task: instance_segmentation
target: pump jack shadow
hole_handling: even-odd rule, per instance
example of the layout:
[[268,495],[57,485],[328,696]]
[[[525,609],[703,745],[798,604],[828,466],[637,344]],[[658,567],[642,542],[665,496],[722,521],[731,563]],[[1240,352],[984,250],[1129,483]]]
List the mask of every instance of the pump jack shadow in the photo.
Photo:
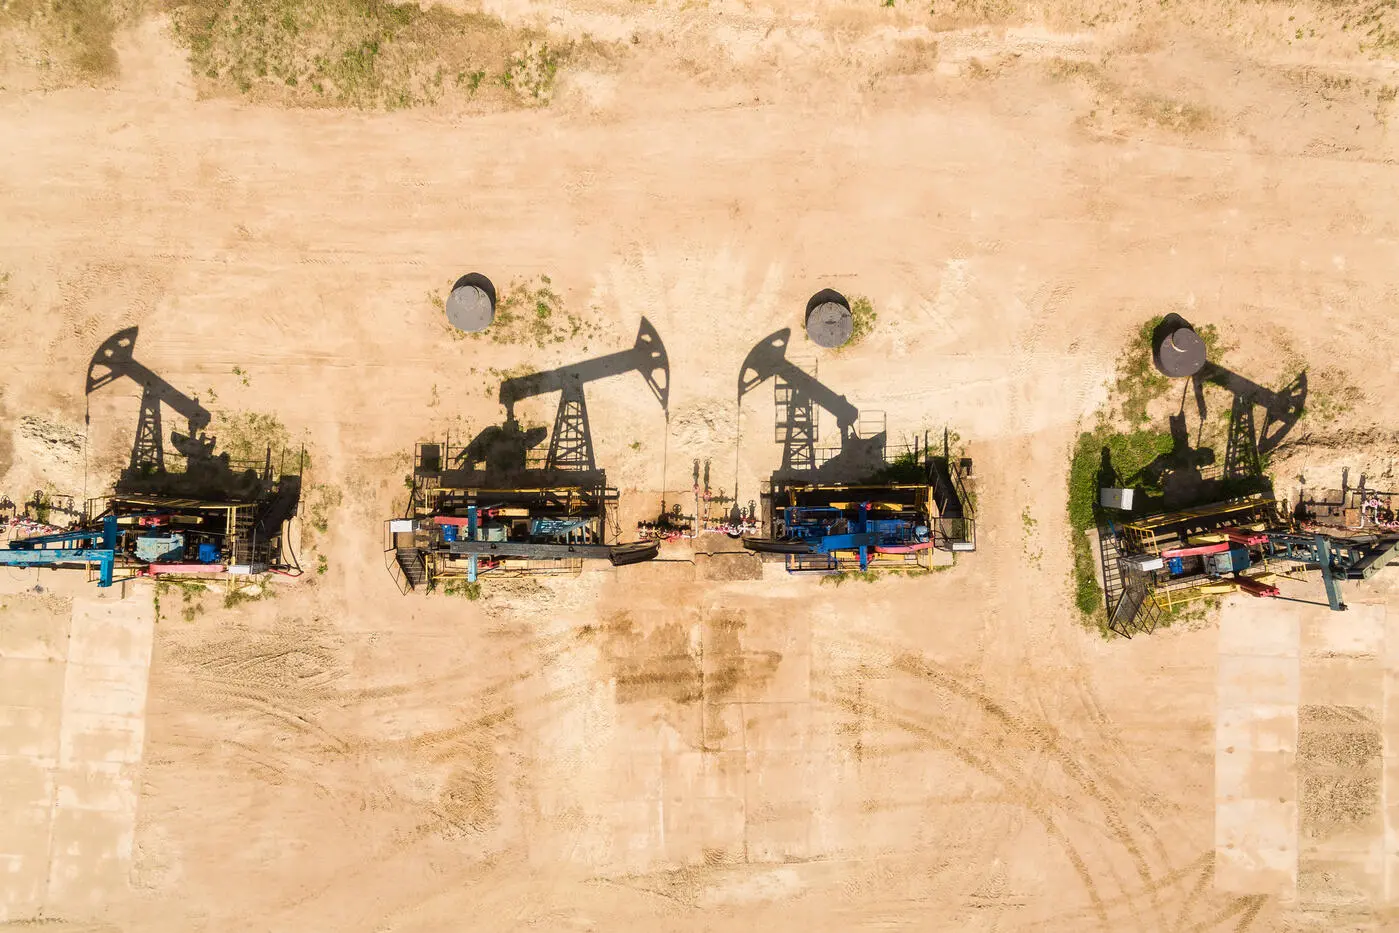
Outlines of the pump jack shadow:
[[[629,349],[569,365],[504,380],[499,388],[499,401],[506,411],[502,424],[485,427],[468,445],[452,455],[453,482],[469,483],[474,475],[477,483],[492,486],[518,485],[527,477],[530,483],[566,481],[578,485],[605,482],[604,471],[597,467],[584,388],[588,383],[633,371],[640,375],[668,418],[670,363],[657,330],[646,318],[642,318],[634,345]],[[524,429],[515,416],[515,405],[522,400],[557,391],[560,396],[552,432],[543,427]],[[549,443],[542,460],[530,454],[547,439]]]
[[[1207,414],[1203,385],[1210,383],[1226,389],[1232,396],[1232,404],[1229,451],[1226,455],[1226,475],[1245,475],[1255,467],[1254,460],[1269,454],[1279,446],[1303,413],[1308,387],[1306,370],[1301,371],[1289,384],[1279,391],[1270,390],[1214,363],[1208,363],[1192,380],[1198,413],[1202,420]],[[1263,407],[1266,418],[1260,430],[1254,431],[1254,407]]]
[[[1308,382],[1304,370],[1279,392],[1268,389],[1213,363],[1208,363],[1192,379],[1185,392],[1193,391],[1201,430],[1209,412],[1205,396],[1206,384],[1218,386],[1230,392],[1230,413],[1224,461],[1217,469],[1215,449],[1192,445],[1186,421],[1185,397],[1178,412],[1170,417],[1171,451],[1160,455],[1127,480],[1127,485],[1139,484],[1160,490],[1160,494],[1144,496],[1133,511],[1147,513],[1176,510],[1257,493],[1272,497],[1274,488],[1265,471],[1265,457],[1279,446],[1303,414]],[[1255,408],[1263,408],[1265,416],[1261,430],[1256,427]],[[1111,470],[1110,455],[1104,449],[1104,466]],[[1099,488],[1104,488],[1101,469]]]
[[[785,328],[762,339],[748,352],[740,371],[737,396],[740,409],[744,397],[769,379],[773,380],[776,406],[775,438],[782,446],[781,466],[772,474],[772,482],[805,481],[827,483],[854,483],[871,479],[890,466],[887,457],[887,432],[883,429],[863,437],[859,430],[860,412],[853,404],[786,358],[792,330]],[[824,460],[818,446],[817,407],[835,416],[840,436],[839,449]]]
[[[196,399],[184,394],[133,357],[139,328],[131,327],[114,333],[93,354],[86,377],[85,396],[123,379],[131,379],[141,387],[138,423],[129,461],[113,487],[118,496],[151,496],[199,500],[265,503],[257,521],[261,526],[278,527],[297,512],[301,487],[299,458],[295,473],[275,475],[270,446],[263,464],[236,469],[227,453],[214,454],[216,439],[205,432],[213,417]],[[186,434],[171,430],[169,437],[171,446],[184,463],[182,471],[167,469],[162,410],[166,405],[186,422]]]

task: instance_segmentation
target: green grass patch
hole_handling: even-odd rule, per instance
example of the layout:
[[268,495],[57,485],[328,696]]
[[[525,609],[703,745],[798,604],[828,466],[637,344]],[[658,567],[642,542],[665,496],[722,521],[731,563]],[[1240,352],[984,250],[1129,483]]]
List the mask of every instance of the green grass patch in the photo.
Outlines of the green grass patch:
[[104,77],[117,73],[118,62],[113,43],[115,32],[125,16],[124,11],[112,0],[8,0],[0,4],[0,27],[17,26],[29,29],[55,58],[64,64],[89,77]]
[[479,600],[482,595],[482,589],[479,582],[471,582],[461,579],[451,579],[445,582],[442,591],[445,595],[464,598],[471,601]]
[[343,503],[343,494],[339,487],[329,484],[313,484],[304,494],[305,518],[310,527],[316,534],[325,535],[328,531],[330,514]]
[[195,0],[172,7],[176,36],[188,47],[192,71],[212,89],[271,97],[293,105],[394,109],[437,103],[447,91],[470,97],[495,91],[502,102],[542,104],[550,100],[559,68],[575,52],[575,43],[551,47],[536,31],[514,29],[488,14],[381,0]]
[[912,566],[905,568],[888,568],[876,571],[849,570],[823,574],[820,578],[820,585],[830,585],[838,588],[848,582],[874,583],[880,580],[897,577],[917,578],[949,570],[954,564],[945,564],[930,567]]
[[597,327],[584,321],[580,316],[565,311],[562,297],[553,289],[550,277],[541,275],[536,279],[513,283],[498,300],[493,323],[484,331],[468,335],[451,327],[451,332],[460,338],[485,339],[498,344],[531,344],[540,349],[578,337],[590,337],[597,333]]
[[[288,430],[275,415],[257,412],[216,412],[211,422],[210,433],[216,437],[215,455],[227,453],[231,461],[264,463],[270,445],[275,468],[281,455],[296,458],[293,465],[301,463],[301,447],[294,447]],[[309,467],[309,455],[303,465]]]
[[919,451],[909,450],[899,455],[871,477],[870,482],[879,484],[890,483],[928,483],[927,470],[921,460]]
[[869,298],[862,296],[855,296],[850,299],[850,307],[852,318],[852,333],[850,339],[841,349],[848,349],[861,343],[873,332],[878,316]]
[[[1073,586],[1076,604],[1083,616],[1101,626],[1104,621],[1104,594],[1098,581],[1095,560],[1086,531],[1095,527],[1097,520],[1098,478],[1104,446],[1108,449],[1113,467],[1120,477],[1129,478],[1160,455],[1173,449],[1170,433],[1145,430],[1136,430],[1126,434],[1116,434],[1101,425],[1096,431],[1081,433],[1075,445],[1069,476],[1068,509],[1073,551]],[[1136,484],[1140,493],[1150,494],[1161,492],[1147,484]]]
[[230,590],[225,596],[223,603],[224,609],[233,609],[244,604],[272,598],[275,594],[269,582],[254,585]]
[[[1167,395],[1172,389],[1171,380],[1156,370],[1152,356],[1152,338],[1154,330],[1164,321],[1164,315],[1158,315],[1143,323],[1124,350],[1118,364],[1114,392],[1123,419],[1133,426],[1147,423],[1150,419],[1149,408],[1152,403]],[[1227,348],[1223,346],[1217,330],[1212,324],[1195,328],[1206,346],[1209,361],[1220,363]]]

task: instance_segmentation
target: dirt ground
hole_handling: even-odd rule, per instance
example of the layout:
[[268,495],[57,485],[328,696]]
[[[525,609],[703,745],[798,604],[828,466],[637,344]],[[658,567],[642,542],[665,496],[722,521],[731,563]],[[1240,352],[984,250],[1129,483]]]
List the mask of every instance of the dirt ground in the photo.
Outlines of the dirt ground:
[[[119,31],[117,73],[90,86],[55,81],[12,36],[0,77],[0,494],[98,494],[130,446],[138,393],[128,384],[83,397],[87,359],[106,336],[139,325],[136,358],[217,411],[271,413],[313,458],[296,538],[309,574],[245,605],[177,591],[159,596],[145,705],[144,752],[134,771],[125,883],[81,890],[81,873],[25,891],[0,879],[0,920],[76,931],[797,930],[1378,930],[1399,928],[1399,715],[1389,687],[1399,646],[1399,579],[1352,588],[1353,613],[1232,601],[1205,622],[1107,643],[1074,612],[1064,496],[1073,440],[1108,398],[1118,350],[1148,317],[1175,309],[1225,335],[1234,369],[1274,386],[1304,366],[1314,378],[1308,414],[1271,463],[1281,489],[1338,482],[1341,465],[1388,480],[1399,452],[1399,365],[1391,360],[1399,224],[1394,62],[1363,45],[1362,8],[1220,3],[1030,7],[933,19],[914,6],[504,0],[484,8],[507,21],[621,44],[621,54],[562,73],[549,105],[484,112],[450,102],[393,113],[292,108],[211,92],[195,79],[160,15]],[[826,286],[871,299],[879,320],[863,344],[835,355],[793,340],[827,384],[907,438],[951,427],[975,460],[980,492],[978,550],[933,576],[830,587],[778,573],[731,581],[686,558],[488,593],[482,601],[399,595],[383,564],[383,520],[401,512],[415,440],[468,436],[496,419],[500,372],[545,368],[630,346],[643,315],[657,327],[672,361],[668,414],[627,375],[588,388],[597,452],[635,519],[690,486],[691,462],[706,459],[743,501],[777,462],[769,390],[734,405],[738,367],[749,346],[799,319],[808,296]],[[464,271],[485,271],[502,290],[542,280],[587,327],[548,347],[454,338],[437,303]],[[90,592],[51,573],[3,571],[0,631],[53,631],[92,613]],[[33,697],[5,694],[8,722],[68,729]],[[50,761],[41,743],[0,748],[5,759]],[[53,645],[14,663],[80,664]],[[551,402],[534,400],[521,414],[545,424]],[[153,591],[135,584],[124,597],[149,607]]]

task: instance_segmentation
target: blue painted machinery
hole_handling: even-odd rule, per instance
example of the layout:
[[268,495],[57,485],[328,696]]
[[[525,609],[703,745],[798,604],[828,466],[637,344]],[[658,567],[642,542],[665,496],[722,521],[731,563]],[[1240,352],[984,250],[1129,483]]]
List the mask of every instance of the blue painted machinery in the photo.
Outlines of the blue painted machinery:
[[930,546],[929,530],[926,524],[906,518],[885,518],[871,517],[871,503],[862,501],[852,509],[829,507],[790,508],[785,511],[787,540],[807,544],[806,554],[788,554],[788,570],[841,570],[841,552],[847,552],[855,556],[861,571],[868,571],[872,553],[909,553],[918,545]]
[[0,565],[19,568],[96,565],[99,573],[99,587],[112,586],[117,549],[118,525],[116,516],[106,516],[96,528],[31,537],[11,542],[8,548],[0,549]]
[[1269,557],[1294,561],[1319,569],[1330,608],[1339,611],[1347,608],[1341,598],[1340,581],[1368,579],[1399,556],[1399,535],[1377,535],[1360,538],[1346,538],[1320,534],[1271,534],[1263,548]]

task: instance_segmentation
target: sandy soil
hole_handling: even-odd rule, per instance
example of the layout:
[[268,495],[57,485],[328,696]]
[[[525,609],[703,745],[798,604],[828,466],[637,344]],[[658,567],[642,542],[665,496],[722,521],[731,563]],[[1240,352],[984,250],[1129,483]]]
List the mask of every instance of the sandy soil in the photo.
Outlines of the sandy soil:
[[[164,597],[155,630],[129,885],[97,905],[49,901],[42,914],[80,930],[1183,930],[1394,929],[1395,816],[1387,809],[1352,833],[1365,857],[1328,869],[1217,873],[1216,744],[1224,683],[1219,621],[1106,644],[1073,614],[1064,502],[1069,451],[1107,395],[1117,350],[1142,320],[1177,309],[1237,344],[1233,365],[1260,381],[1281,382],[1301,365],[1324,380],[1334,405],[1304,422],[1274,462],[1282,487],[1301,474],[1333,483],[1341,465],[1388,476],[1399,374],[1384,347],[1396,307],[1390,65],[1355,56],[1343,33],[1297,7],[1321,35],[1289,43],[1291,8],[1197,5],[1177,17],[1123,10],[1093,29],[1063,10],[1009,28],[935,32],[910,9],[496,4],[499,15],[629,41],[641,50],[596,73],[567,74],[548,109],[467,115],[450,107],[382,115],[202,100],[160,20],[119,37],[122,72],[109,86],[48,89],[17,59],[0,90],[0,492],[96,494],[130,445],[136,393],[81,394],[87,359],[103,337],[139,324],[138,359],[219,410],[273,413],[311,453],[326,530],[298,532],[327,570],[226,610],[214,597]],[[481,602],[399,596],[382,564],[382,522],[400,509],[413,441],[489,425],[498,416],[491,370],[551,366],[630,345],[642,315],[656,325],[672,364],[668,422],[633,376],[588,390],[599,456],[634,510],[689,487],[690,462],[708,457],[741,499],[776,465],[770,394],[733,404],[737,368],[750,345],[780,327],[823,285],[869,297],[880,315],[866,344],[819,360],[821,379],[865,409],[883,411],[896,437],[950,426],[975,458],[981,490],[980,548],[947,573],[837,588],[766,574],[762,580],[716,582],[686,561],[494,593]],[[454,340],[433,301],[465,270],[504,285],[548,275],[568,310],[593,325],[583,339],[546,348]],[[1380,762],[1337,754],[1320,768],[1297,752],[1303,815],[1291,845],[1327,820],[1313,778],[1351,767],[1399,795],[1387,741]],[[1348,703],[1388,716],[1384,607],[1399,606],[1394,582],[1363,588],[1376,698]],[[1336,732],[1311,697],[1328,672],[1293,691],[1293,737]],[[63,616],[50,594],[6,597],[10,618]],[[1222,615],[1265,630],[1257,605],[1227,604]]]

